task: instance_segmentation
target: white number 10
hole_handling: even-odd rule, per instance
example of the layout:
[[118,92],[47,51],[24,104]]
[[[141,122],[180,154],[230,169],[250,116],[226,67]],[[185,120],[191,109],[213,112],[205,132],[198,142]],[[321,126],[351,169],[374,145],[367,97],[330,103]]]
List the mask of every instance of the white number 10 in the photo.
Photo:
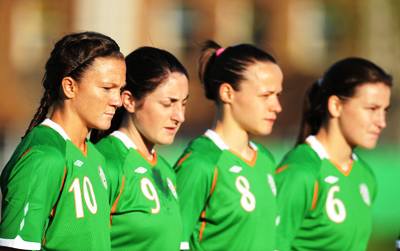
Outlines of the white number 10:
[[[97,205],[94,193],[92,184],[87,176],[86,175],[83,179],[83,192],[85,203],[87,207],[92,214],[96,214],[97,210]],[[71,185],[69,189],[69,192],[74,192],[74,196],[76,213],[76,218],[80,218],[84,217],[84,214],[82,202],[82,196],[79,178],[75,178]]]

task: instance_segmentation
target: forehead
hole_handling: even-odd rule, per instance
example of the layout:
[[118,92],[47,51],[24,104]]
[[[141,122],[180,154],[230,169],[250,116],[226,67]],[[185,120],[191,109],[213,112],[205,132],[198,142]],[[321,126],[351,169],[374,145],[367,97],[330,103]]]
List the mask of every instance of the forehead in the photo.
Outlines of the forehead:
[[355,88],[355,92],[353,98],[367,102],[376,103],[388,103],[390,98],[391,90],[391,88],[383,83],[379,82],[380,83],[366,83]]
[[279,90],[279,92],[282,87],[283,75],[281,69],[277,64],[270,62],[255,62],[247,67],[247,68],[243,75],[245,79],[243,82],[244,83],[252,84],[261,88],[271,88]]
[[93,62],[88,69],[88,71],[97,72],[101,73],[102,72],[106,72],[118,70],[124,70],[126,69],[125,65],[125,61],[121,58],[113,57],[96,57]]
[[184,74],[176,72],[174,72],[169,74],[167,78],[165,78],[161,84],[157,86],[157,88],[151,93],[148,95],[161,96],[176,97],[187,96],[188,92],[188,80],[186,76]]

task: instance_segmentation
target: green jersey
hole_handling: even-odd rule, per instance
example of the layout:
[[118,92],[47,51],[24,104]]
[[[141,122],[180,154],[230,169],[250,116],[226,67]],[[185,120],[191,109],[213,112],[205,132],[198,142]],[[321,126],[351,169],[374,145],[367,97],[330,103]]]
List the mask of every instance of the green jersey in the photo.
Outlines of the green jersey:
[[189,248],[193,250],[233,250],[244,251],[273,250],[275,241],[276,201],[275,203],[276,189],[274,179],[275,164],[272,155],[260,145],[250,144],[255,153],[254,159],[250,162],[243,159],[230,150],[217,133],[209,129],[204,135],[194,140],[185,151],[181,159],[175,166],[177,174],[177,188],[180,199],[181,211],[183,219],[184,229],[182,248]]
[[0,245],[18,249],[39,250],[110,250],[110,242],[109,238],[110,230],[109,215],[110,209],[108,201],[107,185],[103,169],[104,159],[91,143],[87,142],[87,152],[86,156],[72,143],[63,129],[57,124],[47,118],[42,124],[34,128],[21,142],[1,174],[2,206],[2,214],[0,226]]
[[330,160],[328,154],[316,137],[311,136],[306,139],[306,144],[301,144],[286,155],[277,171],[278,201],[281,217],[280,223],[277,230],[277,243],[280,251],[295,250],[359,251],[366,249],[371,230],[372,220],[371,205],[376,193],[376,185],[374,175],[366,164],[354,154],[352,162],[345,171]]
[[111,240],[112,250],[158,250],[179,250],[182,228],[179,205],[175,188],[175,174],[167,162],[153,151],[154,159],[150,163],[137,149],[137,148],[127,135],[119,131],[115,131],[109,136],[101,140],[96,146],[99,150],[106,157],[107,165],[107,171],[111,190],[110,201],[112,205],[111,214]]

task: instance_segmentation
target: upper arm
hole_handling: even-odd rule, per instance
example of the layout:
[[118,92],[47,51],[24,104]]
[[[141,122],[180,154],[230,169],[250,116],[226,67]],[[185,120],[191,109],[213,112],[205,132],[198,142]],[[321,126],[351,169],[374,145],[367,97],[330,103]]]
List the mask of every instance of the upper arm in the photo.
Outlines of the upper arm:
[[199,219],[200,215],[204,208],[210,193],[213,181],[214,171],[215,167],[213,164],[194,157],[195,156],[191,156],[178,164],[176,167],[176,174],[177,190],[179,198],[184,229],[183,230],[184,235],[183,238],[187,241],[194,230],[195,226]]
[[27,244],[34,243],[40,246],[40,243],[51,212],[59,196],[65,174],[66,174],[65,161],[62,155],[56,150],[49,147],[43,147],[39,149],[33,149],[17,161],[12,168],[5,185],[3,184],[4,189],[2,203],[2,217],[0,227],[0,245],[21,248],[20,244],[24,246],[24,242],[9,242],[19,236]]
[[277,201],[279,209],[280,219],[280,223],[277,229],[277,243],[281,251],[286,250],[290,250],[290,246],[298,229],[299,229],[304,218],[309,211],[312,210],[315,203],[316,194],[316,189],[318,189],[318,185],[316,177],[310,170],[301,166],[293,165],[289,165],[276,169],[281,171],[277,173],[275,178],[277,183],[278,192]]

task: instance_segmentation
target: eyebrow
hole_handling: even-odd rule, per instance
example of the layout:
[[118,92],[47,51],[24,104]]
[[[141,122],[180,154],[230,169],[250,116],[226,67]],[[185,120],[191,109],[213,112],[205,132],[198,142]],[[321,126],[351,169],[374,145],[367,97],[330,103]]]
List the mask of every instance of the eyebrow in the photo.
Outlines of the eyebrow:
[[[167,97],[170,101],[174,102],[179,101],[179,98],[173,97]],[[188,94],[183,100],[184,101],[188,100],[189,96]]]
[[[110,82],[102,82],[100,83],[105,84],[113,86],[119,86],[119,84],[118,83]],[[125,83],[121,86],[124,87],[125,87],[126,83]]]
[[282,92],[282,90],[277,91],[273,90],[265,90],[267,91],[263,91],[258,94],[261,96],[268,95],[276,93],[278,93],[278,94]]

